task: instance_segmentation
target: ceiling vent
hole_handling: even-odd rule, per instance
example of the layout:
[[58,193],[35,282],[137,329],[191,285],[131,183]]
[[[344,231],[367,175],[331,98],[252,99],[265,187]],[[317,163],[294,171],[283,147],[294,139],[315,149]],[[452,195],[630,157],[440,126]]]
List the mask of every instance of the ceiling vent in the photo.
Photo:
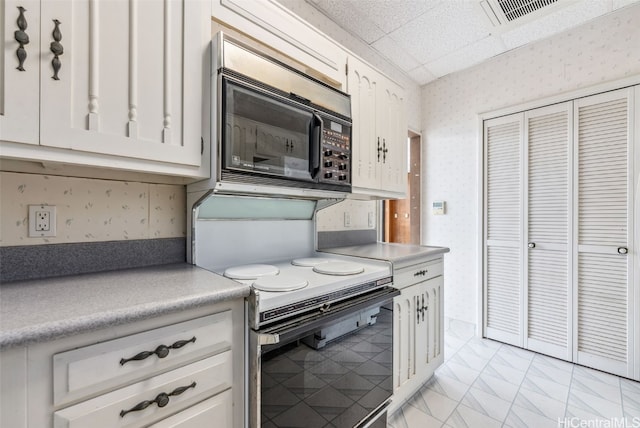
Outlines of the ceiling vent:
[[566,6],[572,2],[553,0],[484,0],[479,3],[493,25],[493,26],[502,31],[515,27],[540,17],[556,10],[561,7]]

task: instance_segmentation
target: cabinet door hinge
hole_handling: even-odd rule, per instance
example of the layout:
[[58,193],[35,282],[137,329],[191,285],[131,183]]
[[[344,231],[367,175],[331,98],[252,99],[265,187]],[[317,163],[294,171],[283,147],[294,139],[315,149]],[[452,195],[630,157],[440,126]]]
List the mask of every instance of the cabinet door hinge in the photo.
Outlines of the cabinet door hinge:
[[202,136],[201,139],[201,156],[204,152],[204,141]]
[[348,75],[348,63],[346,63],[345,66],[345,75],[349,76]]

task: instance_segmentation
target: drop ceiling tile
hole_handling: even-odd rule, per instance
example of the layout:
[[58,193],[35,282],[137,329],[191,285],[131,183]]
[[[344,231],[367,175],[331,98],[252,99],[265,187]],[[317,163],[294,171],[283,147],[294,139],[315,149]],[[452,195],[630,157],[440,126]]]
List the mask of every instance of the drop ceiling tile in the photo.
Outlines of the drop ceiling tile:
[[438,78],[423,66],[419,66],[414,69],[407,72],[407,73],[414,81],[420,85],[426,84],[437,79]]
[[502,53],[507,50],[503,42],[498,37],[490,36],[485,38],[426,64],[423,66],[433,74],[438,77],[470,67],[492,57]]
[[611,3],[600,0],[582,0],[552,13],[501,34],[501,37],[508,49],[513,49],[531,42],[539,40],[561,32],[584,23],[596,17],[609,12]]
[[342,28],[365,41],[366,43],[370,44],[384,36],[385,34],[378,26],[365,17],[359,15],[357,9],[354,9],[351,1],[335,0],[314,0],[310,4],[318,9],[332,20],[342,27]]
[[367,19],[376,25],[386,33],[390,33],[411,21],[422,14],[440,4],[444,0],[347,0],[347,2],[352,4],[353,9],[359,12],[359,15]]
[[399,67],[404,71],[408,71],[417,67],[421,64],[409,54],[391,38],[386,36],[370,45],[379,52],[386,58]]
[[441,4],[425,13],[397,30],[389,34],[399,45],[404,47],[408,53],[422,63],[426,63],[459,49],[477,40],[484,38],[490,34],[483,19],[473,2],[458,2],[450,1]]

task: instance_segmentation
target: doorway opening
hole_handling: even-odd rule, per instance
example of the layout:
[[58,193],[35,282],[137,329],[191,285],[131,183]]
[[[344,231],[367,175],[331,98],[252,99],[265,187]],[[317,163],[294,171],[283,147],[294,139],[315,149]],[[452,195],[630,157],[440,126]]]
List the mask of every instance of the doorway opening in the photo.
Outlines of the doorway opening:
[[383,229],[383,238],[385,242],[389,242],[420,245],[421,235],[421,135],[408,130],[407,149],[408,156],[407,193],[407,198],[396,200],[385,200],[383,203],[383,216],[384,220]]

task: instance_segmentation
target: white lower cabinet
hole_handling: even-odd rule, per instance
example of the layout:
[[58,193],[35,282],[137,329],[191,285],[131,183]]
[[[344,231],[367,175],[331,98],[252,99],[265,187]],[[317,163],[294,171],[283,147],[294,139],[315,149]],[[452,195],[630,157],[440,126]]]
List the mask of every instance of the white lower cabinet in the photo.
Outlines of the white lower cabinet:
[[213,307],[187,311],[154,319],[43,343],[5,350],[0,353],[0,366],[2,399],[0,403],[0,426],[16,428],[113,428],[164,427],[197,428],[210,426],[229,428],[244,426],[244,302],[240,301],[217,304]]
[[444,283],[442,257],[438,259],[406,268],[394,272],[394,286],[402,291],[394,300],[394,347],[393,370],[394,396],[391,407],[391,412],[398,408],[422,386],[433,374],[436,368],[444,362],[444,346],[443,295]]

